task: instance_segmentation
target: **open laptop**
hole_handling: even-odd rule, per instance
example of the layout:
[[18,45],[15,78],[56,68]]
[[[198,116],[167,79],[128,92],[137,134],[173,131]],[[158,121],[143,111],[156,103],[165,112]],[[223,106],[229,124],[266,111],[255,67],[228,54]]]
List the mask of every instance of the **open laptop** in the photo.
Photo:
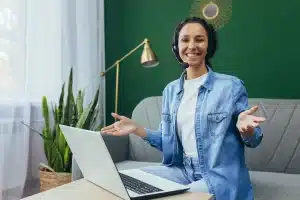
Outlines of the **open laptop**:
[[70,148],[85,179],[103,188],[121,198],[125,200],[146,199],[162,197],[181,193],[189,189],[189,187],[185,186],[151,174],[145,172],[139,169],[122,170],[118,171],[112,159],[100,132],[91,131],[67,126],[63,125],[59,125],[62,132]]

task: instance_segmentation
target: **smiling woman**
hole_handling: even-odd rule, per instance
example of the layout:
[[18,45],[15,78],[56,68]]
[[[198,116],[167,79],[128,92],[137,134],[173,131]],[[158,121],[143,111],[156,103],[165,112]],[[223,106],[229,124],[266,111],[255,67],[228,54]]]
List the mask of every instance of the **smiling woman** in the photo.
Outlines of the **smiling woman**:
[[[178,25],[175,30],[172,47],[172,50],[177,60],[181,63],[185,63],[184,67],[192,67],[187,69],[187,79],[189,79],[191,75],[190,71],[191,69],[199,71],[194,74],[198,76],[207,72],[205,65],[212,67],[210,60],[214,55],[217,49],[217,38],[216,33],[213,27],[204,20],[197,18],[192,17],[186,20]],[[200,67],[194,67],[196,66],[202,66]]]
[[205,65],[205,58],[208,45],[208,40],[206,30],[200,25],[196,23],[190,23],[183,27],[180,32],[179,37],[179,52],[180,56],[184,62],[188,63],[190,67],[196,66]]
[[245,146],[253,148],[259,145],[262,139],[262,133],[259,125],[266,119],[252,115],[257,111],[258,107],[248,108],[248,98],[246,89],[242,81],[238,78],[230,75],[222,74],[213,71],[210,61],[217,49],[217,36],[214,28],[202,18],[192,17],[184,20],[175,28],[172,46],[172,50],[176,58],[185,69],[183,74],[177,79],[169,83],[163,90],[162,113],[162,119],[158,130],[151,130],[140,126],[127,117],[112,113],[113,117],[119,120],[113,124],[102,129],[103,133],[118,135],[135,134],[141,137],[151,145],[161,151],[164,157],[162,166],[147,167],[140,169],[145,171],[181,184],[189,185],[191,192],[208,192],[215,195],[216,199],[237,200],[248,200],[253,199],[253,193],[249,175],[244,157]]

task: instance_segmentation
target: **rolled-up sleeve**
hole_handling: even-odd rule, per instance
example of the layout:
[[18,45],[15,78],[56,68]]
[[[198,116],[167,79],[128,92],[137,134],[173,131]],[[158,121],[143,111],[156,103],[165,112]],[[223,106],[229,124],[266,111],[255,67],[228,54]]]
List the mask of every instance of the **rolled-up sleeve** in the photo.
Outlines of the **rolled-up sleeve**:
[[[162,135],[161,128],[159,128],[159,130],[155,131],[156,130],[152,130],[145,128],[146,134],[147,134],[145,138],[144,136],[144,140],[146,141],[152,146],[161,151],[162,151]],[[159,126],[161,127],[161,125]]]
[[[243,82],[241,80],[237,80],[234,89],[235,87],[235,93],[234,91],[235,97],[235,113],[237,119],[239,115],[239,114],[244,111],[248,109],[248,94],[245,87]],[[258,146],[262,140],[263,136],[263,135],[262,131],[260,127],[256,127],[254,130],[254,132],[251,136],[247,137],[241,135],[241,137],[244,143],[247,147],[254,148]]]

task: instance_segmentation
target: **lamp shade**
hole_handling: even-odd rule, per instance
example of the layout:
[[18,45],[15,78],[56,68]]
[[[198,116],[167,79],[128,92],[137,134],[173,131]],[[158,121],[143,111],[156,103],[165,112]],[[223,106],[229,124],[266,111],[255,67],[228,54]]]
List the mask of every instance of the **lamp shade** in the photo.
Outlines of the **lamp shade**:
[[157,59],[157,57],[150,47],[149,41],[146,38],[143,51],[141,57],[141,62],[142,66],[148,68],[157,66],[159,63]]

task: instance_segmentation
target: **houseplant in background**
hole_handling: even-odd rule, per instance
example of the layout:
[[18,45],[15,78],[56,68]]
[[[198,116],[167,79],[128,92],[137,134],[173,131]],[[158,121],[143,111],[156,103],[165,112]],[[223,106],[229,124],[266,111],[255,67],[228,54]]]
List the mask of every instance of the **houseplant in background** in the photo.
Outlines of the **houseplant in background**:
[[[100,130],[101,126],[97,118],[100,110],[100,106],[98,101],[99,93],[99,87],[92,101],[84,109],[84,90],[79,90],[76,99],[73,94],[73,74],[72,67],[69,76],[66,98],[65,97],[65,82],[62,86],[58,104],[52,104],[52,115],[50,115],[48,102],[46,96],[42,96],[42,112],[44,119],[44,126],[41,133],[26,125],[28,127],[33,131],[39,134],[43,138],[45,155],[48,163],[46,164],[40,163],[40,191],[43,191],[71,182],[71,169],[72,153],[59,127],[59,124],[90,130]],[[52,125],[50,125],[52,121]]]

